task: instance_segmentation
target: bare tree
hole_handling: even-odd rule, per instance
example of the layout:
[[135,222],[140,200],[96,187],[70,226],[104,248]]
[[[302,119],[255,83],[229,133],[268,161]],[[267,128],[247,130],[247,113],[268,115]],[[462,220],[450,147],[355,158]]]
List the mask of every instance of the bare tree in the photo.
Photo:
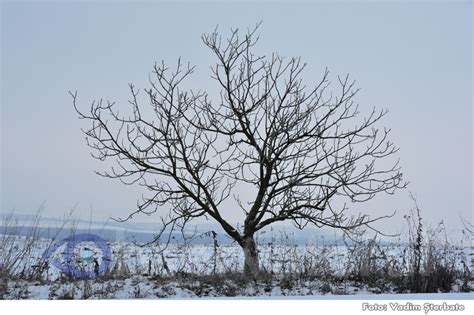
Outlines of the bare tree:
[[[377,128],[376,124],[386,114],[385,110],[378,112],[374,109],[366,118],[359,117],[359,106],[353,100],[358,91],[348,76],[338,79],[338,92],[327,93],[329,82],[327,69],[320,81],[311,88],[302,83],[301,75],[306,65],[298,58],[286,59],[275,53],[270,56],[260,56],[253,54],[258,26],[242,35],[234,29],[226,40],[216,31],[202,36],[202,41],[216,57],[217,62],[212,68],[212,77],[220,89],[220,97],[212,99],[210,95],[202,91],[183,90],[183,81],[193,73],[195,67],[183,65],[180,59],[174,70],[170,70],[164,63],[155,64],[149,86],[142,94],[130,83],[129,114],[120,114],[115,102],[99,100],[93,102],[89,112],[80,111],[77,106],[77,93],[70,92],[79,117],[92,123],[90,129],[84,130],[89,145],[93,150],[93,157],[103,161],[109,159],[116,161],[116,166],[99,175],[118,179],[127,184],[140,184],[151,193],[138,202],[137,209],[123,220],[127,220],[137,213],[153,213],[168,205],[169,213],[161,217],[164,229],[156,236],[157,241],[167,228],[184,225],[192,219],[202,216],[213,219],[221,225],[224,231],[242,247],[245,254],[245,274],[254,275],[258,270],[258,254],[254,238],[256,232],[269,225],[279,221],[291,221],[300,229],[309,224],[339,228],[347,231],[370,223],[382,216],[373,219],[366,215],[346,215],[347,205],[333,200],[367,201],[382,192],[391,194],[405,186],[397,161],[385,161],[383,166],[378,163],[398,151],[387,138],[390,130]],[[226,213],[240,210],[244,213],[243,231],[225,219]],[[144,99],[150,107],[140,105]]]

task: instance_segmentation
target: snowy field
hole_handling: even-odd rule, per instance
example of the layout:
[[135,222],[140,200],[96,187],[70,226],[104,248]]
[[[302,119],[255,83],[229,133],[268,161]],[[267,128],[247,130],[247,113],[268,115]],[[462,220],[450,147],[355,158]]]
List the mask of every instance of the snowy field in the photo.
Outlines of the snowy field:
[[[416,298],[416,294],[406,295],[411,292],[402,282],[410,277],[412,258],[410,245],[401,243],[384,245],[375,241],[369,241],[358,244],[325,245],[294,245],[283,242],[258,244],[261,276],[251,281],[244,279],[241,273],[244,259],[241,248],[233,244],[178,244],[141,246],[132,242],[109,242],[110,257],[105,257],[100,248],[93,242],[81,242],[76,244],[68,256],[64,254],[68,251],[66,243],[54,247],[55,242],[48,239],[40,239],[30,243],[28,238],[17,238],[7,247],[3,247],[0,252],[4,267],[13,254],[25,252],[25,245],[30,245],[25,256],[16,263],[2,281],[4,299],[121,299],[140,298],[145,299],[168,298],[251,298],[284,298],[305,299],[360,298]],[[435,292],[428,296],[446,299],[471,299],[474,286],[474,249],[469,246],[438,246],[424,251],[424,267],[421,276],[428,285],[434,281],[441,281]],[[97,265],[107,266],[95,279],[84,279],[67,274],[71,264],[92,275]],[[453,280],[448,283],[444,278],[450,274]],[[45,256],[48,248],[55,250]]]

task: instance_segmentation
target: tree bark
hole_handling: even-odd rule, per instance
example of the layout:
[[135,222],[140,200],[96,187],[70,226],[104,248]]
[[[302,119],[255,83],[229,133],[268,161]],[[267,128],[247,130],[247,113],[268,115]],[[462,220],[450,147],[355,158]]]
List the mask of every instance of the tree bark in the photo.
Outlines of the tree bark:
[[244,275],[249,278],[254,278],[258,275],[259,271],[259,262],[257,248],[255,241],[252,236],[247,236],[242,239],[241,245],[243,249],[244,253],[245,260],[244,267]]

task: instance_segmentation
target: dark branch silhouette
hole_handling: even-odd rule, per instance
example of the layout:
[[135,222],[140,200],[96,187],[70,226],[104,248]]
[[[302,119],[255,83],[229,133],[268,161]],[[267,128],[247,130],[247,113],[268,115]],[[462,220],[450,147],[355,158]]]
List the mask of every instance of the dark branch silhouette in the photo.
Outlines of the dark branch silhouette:
[[[245,273],[254,275],[258,270],[258,257],[254,236],[257,231],[277,221],[291,221],[300,229],[310,224],[337,228],[347,231],[369,224],[383,216],[373,219],[366,215],[348,216],[346,204],[338,207],[334,200],[365,202],[382,192],[392,194],[398,189],[406,186],[397,161],[387,168],[387,158],[398,151],[388,139],[389,129],[379,129],[376,125],[387,112],[372,110],[367,117],[360,117],[359,106],[353,101],[358,91],[349,76],[339,77],[334,92],[327,92],[330,85],[327,69],[320,81],[311,86],[305,84],[300,77],[306,65],[298,58],[285,58],[278,55],[259,56],[252,53],[257,40],[257,27],[242,36],[236,28],[226,40],[215,31],[202,37],[203,42],[215,55],[217,62],[212,68],[212,78],[220,87],[220,98],[212,98],[204,91],[192,91],[183,89],[183,81],[193,73],[194,67],[183,64],[180,59],[173,71],[163,63],[155,64],[150,81],[150,87],[142,93],[130,83],[129,114],[120,113],[115,102],[99,100],[93,102],[88,113],[77,108],[77,93],[72,93],[74,106],[80,118],[89,121],[91,127],[85,131],[88,145],[93,149],[93,157],[103,161],[109,159],[116,161],[116,166],[99,175],[118,179],[127,185],[138,184],[146,188],[150,194],[139,202],[136,211],[122,220],[127,220],[137,213],[153,213],[166,206],[171,210],[162,219],[163,229],[156,238],[162,237],[164,230],[175,225],[182,226],[194,218],[203,216],[214,219],[245,251]],[[225,213],[240,210],[245,214],[244,227],[241,232],[225,219]],[[246,191],[245,197],[235,191]],[[233,199],[234,209],[228,206]],[[147,104],[142,104],[144,94]]]

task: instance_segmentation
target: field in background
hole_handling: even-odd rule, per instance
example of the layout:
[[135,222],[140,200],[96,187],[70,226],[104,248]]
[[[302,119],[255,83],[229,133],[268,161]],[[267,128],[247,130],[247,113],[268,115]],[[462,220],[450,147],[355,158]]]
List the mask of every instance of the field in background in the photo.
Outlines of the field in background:
[[[223,297],[313,297],[333,295],[395,294],[402,293],[468,293],[474,291],[474,250],[471,243],[472,235],[465,231],[457,244],[451,243],[442,223],[434,228],[425,228],[415,212],[413,217],[407,217],[408,233],[390,242],[383,242],[376,238],[365,239],[362,234],[353,239],[318,237],[303,244],[293,234],[282,231],[268,231],[257,239],[261,271],[258,277],[251,279],[243,277],[243,253],[238,245],[223,241],[214,233],[197,233],[177,238],[167,244],[159,243],[143,246],[138,243],[122,240],[108,242],[112,253],[107,270],[95,279],[79,279],[53,266],[53,259],[65,268],[69,266],[63,255],[66,249],[66,244],[59,246],[53,255],[45,259],[42,254],[65,235],[77,233],[77,226],[66,221],[55,228],[49,238],[44,238],[44,230],[39,216],[25,225],[12,217],[4,217],[0,235],[0,266],[1,270],[0,297],[4,299],[97,299]],[[103,258],[100,249],[91,242],[83,242],[74,248],[74,263],[85,270],[94,271],[94,259],[100,264]]]

